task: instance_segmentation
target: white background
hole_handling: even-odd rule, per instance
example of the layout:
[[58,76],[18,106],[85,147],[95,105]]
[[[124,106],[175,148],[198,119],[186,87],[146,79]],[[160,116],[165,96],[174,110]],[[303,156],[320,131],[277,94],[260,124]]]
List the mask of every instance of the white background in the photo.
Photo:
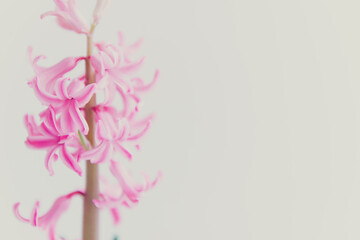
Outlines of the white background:
[[[144,170],[154,175],[159,168],[164,172],[164,178],[157,188],[147,193],[136,209],[123,211],[123,223],[114,229],[107,211],[101,217],[101,240],[110,239],[117,232],[122,240],[213,240],[224,239],[247,240],[295,240],[314,239],[321,240],[360,239],[360,127],[360,2],[355,0],[183,0],[179,1],[169,0],[114,0],[96,31],[95,39],[116,42],[116,31],[122,30],[130,41],[143,37],[146,43],[140,51],[148,57],[144,73],[148,77],[157,66],[161,71],[161,78],[155,90],[146,97],[144,110],[157,112],[155,124],[143,142],[143,151],[136,155],[134,166],[137,172]],[[43,109],[26,83],[33,75],[26,53],[27,46],[32,45],[36,54],[45,54],[49,58],[42,63],[50,65],[65,57],[82,55],[85,51],[85,37],[59,28],[51,17],[40,21],[40,14],[54,8],[51,0],[24,1],[10,1],[0,0],[0,100],[1,106],[0,131],[0,193],[0,239],[46,239],[45,233],[16,220],[11,211],[14,202],[22,201],[21,210],[26,216],[37,199],[41,201],[41,211],[45,211],[56,197],[83,186],[84,179],[78,177],[59,162],[54,165],[56,175],[50,178],[43,164],[44,152],[25,148],[26,132],[22,122],[24,113],[37,113]],[[81,199],[74,199],[72,206],[60,221],[58,232],[72,239],[81,237]],[[84,14],[90,17],[95,1],[80,0],[79,4]]]

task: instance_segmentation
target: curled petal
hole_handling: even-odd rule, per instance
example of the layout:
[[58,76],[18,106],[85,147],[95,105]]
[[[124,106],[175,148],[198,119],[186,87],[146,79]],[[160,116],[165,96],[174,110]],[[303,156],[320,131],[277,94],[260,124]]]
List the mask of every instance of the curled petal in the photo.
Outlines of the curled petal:
[[142,192],[146,191],[150,189],[155,186],[161,177],[162,175],[160,171],[156,178],[152,181],[151,182],[149,178],[146,174],[142,175],[144,176],[145,184],[143,185],[136,182],[126,170],[123,165],[117,162],[113,161],[111,161],[110,171],[114,176],[117,180],[124,194],[130,202],[123,202],[123,204],[128,204],[129,208],[131,203],[136,203],[138,202]]
[[52,166],[52,162],[57,160],[58,159],[58,155],[55,153],[56,151],[59,147],[60,146],[57,146],[49,150],[48,151],[45,158],[45,166],[47,170],[48,170],[50,175],[52,176],[54,173]]
[[85,119],[78,106],[78,105],[77,101],[74,100],[73,99],[69,105],[69,109],[68,109],[72,120],[75,126],[72,130],[75,132],[77,131],[75,130],[80,130],[82,133],[86,135],[88,133],[89,129],[88,125]]
[[40,112],[40,116],[43,121],[41,125],[41,129],[44,130],[42,133],[50,135],[56,136],[60,135],[61,131],[58,125],[55,114],[55,111],[52,106],[48,106],[50,107],[41,113]]
[[62,105],[62,100],[61,100],[56,96],[50,94],[46,91],[44,89],[40,89],[39,85],[38,84],[38,78],[35,78],[33,82],[33,88],[36,96],[37,96],[41,103],[48,106],[49,105],[51,105],[55,107],[61,105]]
[[93,83],[88,85],[80,91],[76,93],[73,94],[72,97],[77,100],[78,103],[80,107],[84,106],[88,103],[95,92],[96,90],[96,84]]
[[61,158],[66,166],[71,169],[75,171],[75,172],[81,176],[82,175],[82,171],[77,161],[77,158],[73,156],[73,154],[69,152],[65,144],[64,143],[60,149],[59,148],[59,153]]
[[13,209],[13,211],[17,219],[23,222],[29,223],[30,221],[29,219],[22,217],[20,213],[19,212],[19,208],[20,202],[16,202],[18,203],[14,204]]
[[30,218],[30,224],[34,226],[37,226],[38,224],[38,214],[39,202],[37,201],[32,211]]
[[112,157],[113,153],[113,148],[110,142],[106,141],[102,141],[98,146],[92,149],[81,153],[79,157],[80,160],[90,160],[90,162],[94,164],[108,161]]
[[63,79],[58,79],[55,83],[54,87],[54,91],[59,99],[66,100],[70,98],[68,93],[67,89],[70,83],[70,79],[68,78],[61,78]]
[[157,81],[159,76],[159,72],[160,71],[156,70],[152,81],[149,84],[145,85],[142,79],[139,78],[131,79],[138,85],[134,86],[134,90],[137,91],[146,91],[150,89],[150,88],[154,86],[154,85]]
[[144,129],[142,130],[138,133],[127,138],[127,140],[137,140],[143,136],[148,130],[150,128],[151,122],[152,121],[148,121]]
[[79,195],[84,196],[84,193],[80,191],[76,191],[63,196],[59,197],[53,204],[46,214],[40,217],[38,215],[39,202],[36,202],[31,214],[30,219],[27,219],[21,216],[18,209],[20,203],[16,203],[13,208],[15,215],[20,221],[28,223],[32,225],[40,228],[48,232],[49,239],[54,240],[61,239],[57,235],[55,231],[58,220],[69,207],[70,205],[70,201],[73,196]]
[[91,55],[90,62],[96,73],[99,73],[102,77],[105,73],[105,68],[103,62],[100,58],[101,57],[96,56],[92,56]]
[[38,135],[40,134],[39,129],[37,125],[33,116],[31,115],[26,114],[24,118],[24,120],[25,126],[27,130],[29,135]]
[[130,201],[135,202],[137,202],[140,196],[140,191],[137,190],[136,187],[137,184],[134,181],[130,176],[123,166],[119,163],[112,161],[111,164],[110,168],[111,172],[117,180],[122,189],[124,193]]
[[32,49],[33,48],[29,47],[29,57],[33,67],[36,75],[39,80],[39,82],[40,88],[44,89],[48,91],[52,90],[52,86],[54,85],[54,81],[59,78],[73,69],[77,66],[78,62],[85,59],[84,57],[68,57],[53,65],[49,67],[43,67],[38,65],[38,61],[45,58],[46,57],[42,55],[35,57],[33,60],[32,53]]
[[135,72],[138,71],[143,64],[145,59],[145,57],[142,57],[141,59],[136,62],[132,62],[126,65],[119,68],[114,69],[111,71],[113,71],[115,75],[119,75],[121,76],[123,74],[130,74]]
[[63,108],[58,111],[60,116],[59,118],[60,124],[60,129],[65,133],[73,133],[77,131],[78,130],[77,127],[76,122],[73,120],[69,110],[72,106],[71,105],[71,101],[68,101],[67,106]]

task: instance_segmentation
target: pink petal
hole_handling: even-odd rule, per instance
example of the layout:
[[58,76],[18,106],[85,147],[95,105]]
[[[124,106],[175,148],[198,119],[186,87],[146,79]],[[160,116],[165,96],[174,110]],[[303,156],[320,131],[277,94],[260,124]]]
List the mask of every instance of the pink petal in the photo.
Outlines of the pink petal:
[[131,140],[130,141],[139,139],[140,138],[147,132],[150,127],[151,123],[151,121],[148,121],[144,129],[138,133],[127,138],[127,140]]
[[58,144],[59,139],[52,136],[28,136],[27,141],[26,139],[26,144],[31,147],[38,148],[47,148]]
[[51,177],[54,173],[52,166],[52,162],[57,160],[59,155],[55,154],[56,150],[61,146],[57,146],[49,150],[48,151],[45,158],[45,165],[46,169],[50,172],[49,173]]
[[96,56],[91,56],[90,61],[90,62],[96,73],[99,73],[102,77],[105,73],[105,68],[103,62],[100,58],[100,54],[99,56],[94,55]]
[[152,87],[153,87],[156,82],[157,82],[159,76],[159,72],[160,71],[156,70],[152,81],[147,85],[144,84],[142,80],[138,78],[139,79],[133,79],[133,81],[135,81],[139,84],[136,86],[134,86],[135,91],[147,91]]
[[118,225],[119,224],[121,220],[119,210],[116,208],[111,208],[110,211],[112,215],[114,223],[114,225]]
[[14,204],[13,209],[14,215],[15,213],[16,218],[23,222],[27,222],[26,223],[30,222],[30,220],[23,217],[21,215],[19,212],[19,208],[20,202],[16,202],[18,203]]
[[76,158],[74,157],[72,153],[70,153],[64,143],[60,149],[59,153],[65,165],[69,168],[73,170],[81,176],[82,175],[82,171],[78,163]]
[[78,92],[73,94],[72,97],[78,101],[80,107],[84,106],[88,103],[95,92],[96,90],[96,84],[93,83],[86,86],[85,88]]
[[47,92],[44,90],[39,88],[38,81],[38,80],[39,79],[35,78],[33,83],[35,95],[37,96],[40,101],[41,102],[45,105],[51,105],[55,107],[61,105],[62,103],[62,101],[57,97],[53,95],[51,95]]
[[145,59],[145,57],[142,57],[141,59],[136,62],[133,62],[124,66],[112,70],[116,76],[117,75],[130,74],[135,72],[139,70],[143,63]]
[[47,16],[52,16],[50,15],[57,17],[57,21],[60,26],[65,29],[74,31],[78,33],[87,34],[85,35],[89,34],[89,29],[85,19],[83,18],[77,8],[75,0],[66,0],[68,1],[60,0],[56,0],[54,1],[58,8],[56,11],[50,11],[45,13],[41,15],[41,19]]
[[111,172],[117,180],[123,191],[129,199],[133,202],[137,202],[139,197],[140,192],[139,192],[133,187],[136,186],[136,185],[134,181],[130,176],[123,166],[119,163],[112,161],[111,164],[110,168]]
[[71,106],[71,101],[68,101],[66,105],[62,108],[58,110],[60,117],[60,128],[62,131],[63,132],[67,134],[76,132],[78,130],[76,126],[75,127],[75,122],[72,118],[69,110]]
[[131,161],[132,159],[132,154],[119,143],[120,142],[115,141],[114,144],[115,149],[119,152],[129,160]]
[[[41,59],[45,58],[45,57],[41,55],[37,57],[32,61],[32,64],[36,75],[39,79],[39,84],[42,88],[46,90],[50,90],[55,80],[61,77],[76,67],[78,62],[85,59],[84,57],[68,57],[64,59],[52,66],[48,67],[42,67],[38,66],[37,62]],[[32,51],[30,47],[30,55]]]
[[82,160],[90,160],[91,163],[96,164],[94,163],[99,163],[109,161],[112,156],[113,152],[111,143],[107,141],[102,141],[99,145],[92,149],[81,153],[79,159]]
[[61,78],[63,79],[58,79],[55,83],[54,88],[54,92],[55,90],[56,95],[59,99],[66,100],[70,98],[68,94],[67,88],[70,82],[70,79],[68,78]]
[[35,121],[33,116],[31,115],[26,114],[24,118],[24,120],[25,126],[27,130],[29,135],[39,135],[40,133],[37,125]]
[[42,118],[43,122],[40,127],[47,131],[49,135],[57,136],[61,135],[60,133],[61,131],[58,125],[55,114],[55,109],[54,111],[53,107],[49,106],[50,107],[41,113],[40,114],[41,119]]
[[37,226],[38,224],[38,213],[39,203],[38,201],[36,202],[31,214],[30,219],[30,224],[34,226]]
[[76,100],[72,100],[70,104],[69,105],[69,110],[68,108],[73,124],[71,124],[75,127],[72,129],[74,133],[75,132],[78,130],[79,130],[85,135],[87,135],[89,128],[85,118],[79,109],[78,104]]

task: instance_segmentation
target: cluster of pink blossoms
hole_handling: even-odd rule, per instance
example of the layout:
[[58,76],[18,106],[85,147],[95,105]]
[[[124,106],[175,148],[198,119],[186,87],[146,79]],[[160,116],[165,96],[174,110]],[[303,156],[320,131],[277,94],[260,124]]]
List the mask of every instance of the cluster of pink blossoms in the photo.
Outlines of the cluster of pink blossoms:
[[[119,161],[114,159],[114,152],[120,153],[125,159],[132,160],[133,153],[129,149],[130,145],[139,150],[139,140],[147,131],[151,125],[152,115],[138,120],[138,115],[142,94],[150,89],[159,77],[157,70],[149,84],[135,75],[144,62],[144,58],[134,61],[131,56],[140,45],[140,41],[128,46],[124,42],[123,36],[119,32],[117,45],[101,42],[95,44],[97,53],[87,57],[68,57],[50,67],[42,67],[38,63],[44,56],[33,57],[31,48],[28,52],[35,72],[35,77],[28,83],[42,104],[46,106],[45,110],[39,114],[40,122],[36,121],[33,115],[25,115],[25,124],[28,131],[27,146],[37,149],[46,150],[45,165],[51,176],[54,174],[52,164],[59,159],[69,168],[81,176],[83,171],[79,164],[85,160],[95,164],[101,163],[110,167],[110,171],[117,181],[115,186],[109,184],[105,178],[101,176],[101,191],[98,199],[93,199],[94,204],[99,208],[109,209],[113,217],[114,223],[119,223],[121,207],[131,208],[138,202],[142,192],[150,189],[159,181],[160,173],[153,181],[145,174],[143,184],[137,183]],[[60,239],[55,231],[57,221],[68,208],[74,196],[84,196],[84,191],[75,191],[58,198],[47,212],[40,217],[39,210],[39,202],[36,203],[29,218],[23,217],[19,212],[19,203],[14,204],[14,211],[17,218],[22,221],[46,230],[50,240]],[[76,8],[76,0],[55,0],[56,10],[45,13],[41,17],[52,15],[56,17],[58,24],[63,28],[81,34],[89,35],[91,31],[87,23]],[[96,124],[95,145],[93,149],[84,136],[88,135],[89,127],[85,117],[84,108],[94,94],[103,96],[102,100],[93,108]],[[75,78],[68,77],[69,73],[81,62],[89,58],[95,73],[95,83],[86,84],[85,74]],[[98,0],[94,15],[94,20],[92,28],[97,25],[109,0]],[[120,109],[114,106],[115,99],[120,99],[122,103]]]

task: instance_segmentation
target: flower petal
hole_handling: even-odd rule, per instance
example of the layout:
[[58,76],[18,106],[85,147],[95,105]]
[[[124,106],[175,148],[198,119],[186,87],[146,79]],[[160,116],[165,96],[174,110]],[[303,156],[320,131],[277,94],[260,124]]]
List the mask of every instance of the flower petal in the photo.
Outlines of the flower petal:
[[21,221],[27,223],[31,222],[30,221],[29,219],[22,217],[20,213],[19,212],[19,208],[20,202],[16,202],[18,203],[15,203],[13,207],[13,211],[15,215],[16,218]]
[[51,147],[58,144],[59,139],[55,137],[51,136],[42,136],[38,135],[40,136],[28,136],[26,143],[29,147],[40,148],[46,148]]
[[44,89],[40,89],[38,82],[38,78],[35,78],[33,82],[33,88],[36,96],[37,96],[41,103],[48,106],[49,105],[56,107],[62,104],[62,102],[57,96],[51,95],[45,90]]
[[78,104],[76,100],[72,100],[70,104],[69,105],[69,112],[74,125],[73,132],[77,132],[77,130],[79,130],[85,135],[88,133],[89,129],[89,127],[85,119],[78,106]]
[[132,159],[132,154],[117,141],[114,141],[114,146],[116,150],[129,160],[131,161]]
[[127,138],[127,140],[131,141],[133,140],[137,140],[143,136],[148,130],[150,128],[151,122],[152,121],[148,121],[146,124],[145,128],[143,129],[138,133]]
[[94,83],[88,85],[80,91],[76,93],[73,94],[72,97],[77,100],[78,103],[80,107],[84,106],[88,103],[95,92],[96,90],[96,84]]
[[79,160],[90,160],[90,162],[94,164],[104,162],[109,161],[112,156],[113,152],[113,148],[110,142],[108,141],[102,141],[99,145],[94,148],[87,151],[81,153],[79,157]]
[[59,148],[59,153],[65,165],[69,168],[73,170],[81,176],[82,175],[82,171],[77,161],[77,160],[73,155],[73,154],[69,152],[65,144],[64,143],[60,149]]
[[74,31],[81,34],[85,34],[88,35],[89,33],[89,29],[85,19],[83,17],[78,10],[76,5],[76,0],[54,0],[55,4],[57,5],[58,9],[54,11],[50,11],[45,13],[41,15],[41,19],[47,16],[52,16],[50,15],[57,17],[57,21],[60,26],[65,29]]
[[55,153],[56,151],[59,147],[60,146],[57,146],[49,150],[48,151],[45,158],[45,165],[46,169],[50,172],[49,173],[51,177],[54,173],[52,166],[52,162],[57,160],[58,159],[58,155]]

